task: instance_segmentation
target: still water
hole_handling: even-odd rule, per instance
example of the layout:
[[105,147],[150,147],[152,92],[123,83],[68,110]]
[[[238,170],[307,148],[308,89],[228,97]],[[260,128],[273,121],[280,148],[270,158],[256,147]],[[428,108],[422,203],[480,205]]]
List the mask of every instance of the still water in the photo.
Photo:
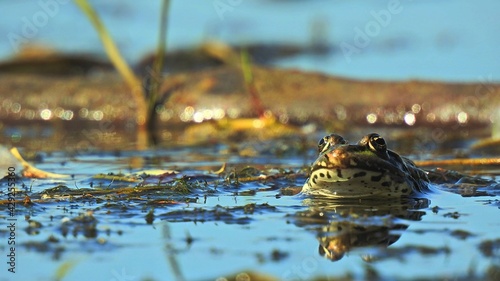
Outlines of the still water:
[[[265,151],[263,143],[246,143],[261,152],[254,157],[241,156],[238,149],[225,145],[183,148],[159,148],[146,151],[98,152],[74,154],[59,152],[44,154],[37,167],[49,171],[74,176],[66,180],[17,178],[19,199],[29,194],[34,203],[30,205],[17,204],[16,209],[16,274],[2,274],[0,280],[52,280],[66,267],[63,280],[210,280],[244,271],[256,271],[284,280],[310,280],[315,277],[346,277],[357,280],[379,277],[384,280],[417,279],[485,279],[487,275],[492,281],[499,276],[498,207],[498,184],[477,186],[461,184],[461,188],[478,188],[486,191],[484,196],[464,197],[449,190],[445,185],[435,185],[435,191],[426,198],[409,202],[342,202],[314,201],[288,191],[303,185],[308,165],[314,160],[315,151],[276,153]],[[0,232],[2,253],[7,251],[8,231],[3,228]],[[136,175],[143,178],[135,182],[127,182],[119,173]],[[2,186],[1,200],[7,199],[5,180]],[[89,192],[90,185],[95,190],[105,190],[103,194]],[[183,183],[190,188],[187,193],[180,188]],[[106,178],[98,177],[103,173],[116,175]],[[2,216],[6,217],[6,205],[2,204]],[[7,272],[8,266],[3,262],[2,271]],[[225,162],[225,172],[218,171]]]

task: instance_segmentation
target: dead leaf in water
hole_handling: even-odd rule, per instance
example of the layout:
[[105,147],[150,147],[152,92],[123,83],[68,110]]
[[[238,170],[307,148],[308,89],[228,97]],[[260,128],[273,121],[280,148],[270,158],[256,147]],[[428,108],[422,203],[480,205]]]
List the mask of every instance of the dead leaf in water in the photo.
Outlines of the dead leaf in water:
[[23,159],[18,150],[16,147],[14,147],[10,149],[11,154],[22,164],[23,168],[23,169],[22,173],[24,177],[31,178],[68,178],[69,176],[70,175],[57,174],[44,171],[36,168]]

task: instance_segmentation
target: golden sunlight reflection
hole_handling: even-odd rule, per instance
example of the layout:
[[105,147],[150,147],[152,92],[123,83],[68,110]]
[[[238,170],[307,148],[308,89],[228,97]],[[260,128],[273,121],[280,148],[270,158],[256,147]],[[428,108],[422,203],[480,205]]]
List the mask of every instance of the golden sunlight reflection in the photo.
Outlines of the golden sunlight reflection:
[[413,126],[416,122],[416,118],[414,113],[409,112],[405,114],[404,119],[405,123],[410,126]]
[[461,112],[457,115],[457,119],[460,124],[464,124],[467,123],[468,118],[468,114],[467,113],[462,111],[463,112]]
[[418,114],[421,110],[422,108],[420,104],[416,104],[412,105],[412,112],[416,114]]
[[52,111],[48,109],[43,109],[40,113],[40,117],[44,120],[50,120],[52,116]]
[[366,121],[367,119],[368,123],[373,124],[377,121],[377,115],[375,113],[371,113],[366,116]]

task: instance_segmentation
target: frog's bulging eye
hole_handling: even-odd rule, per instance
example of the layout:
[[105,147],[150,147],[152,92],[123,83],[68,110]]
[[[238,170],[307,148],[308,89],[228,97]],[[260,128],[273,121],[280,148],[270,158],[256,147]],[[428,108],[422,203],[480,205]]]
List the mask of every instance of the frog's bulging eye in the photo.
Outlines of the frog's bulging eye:
[[318,151],[321,153],[327,150],[331,145],[329,141],[328,140],[328,136],[324,136],[318,143]]
[[318,145],[318,147],[320,147],[326,144],[326,141],[327,137],[323,137],[323,138],[319,140]]
[[345,144],[349,143],[341,136],[336,134],[330,134],[330,135],[323,137],[318,143],[318,150],[321,154],[322,153],[326,151],[332,146],[341,144]]
[[376,152],[380,152],[384,153],[387,152],[387,145],[384,139],[379,135],[375,133],[372,133],[367,135],[360,140],[358,144],[364,146],[368,147],[371,150]]
[[369,139],[369,141],[368,143],[371,150],[382,152],[387,150],[387,145],[384,139],[377,134],[372,134]]

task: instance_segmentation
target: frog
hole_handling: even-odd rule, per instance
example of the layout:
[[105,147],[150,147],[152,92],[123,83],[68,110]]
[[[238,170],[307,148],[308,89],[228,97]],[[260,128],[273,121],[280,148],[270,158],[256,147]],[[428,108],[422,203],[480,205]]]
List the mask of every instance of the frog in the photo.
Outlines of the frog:
[[311,166],[309,177],[302,188],[301,193],[308,196],[337,199],[389,198],[415,198],[422,197],[431,191],[429,178],[426,171],[417,167],[413,161],[389,149],[385,139],[376,133],[370,133],[361,138],[356,144],[351,144],[340,135],[333,133],[320,139],[318,146],[319,155]]

